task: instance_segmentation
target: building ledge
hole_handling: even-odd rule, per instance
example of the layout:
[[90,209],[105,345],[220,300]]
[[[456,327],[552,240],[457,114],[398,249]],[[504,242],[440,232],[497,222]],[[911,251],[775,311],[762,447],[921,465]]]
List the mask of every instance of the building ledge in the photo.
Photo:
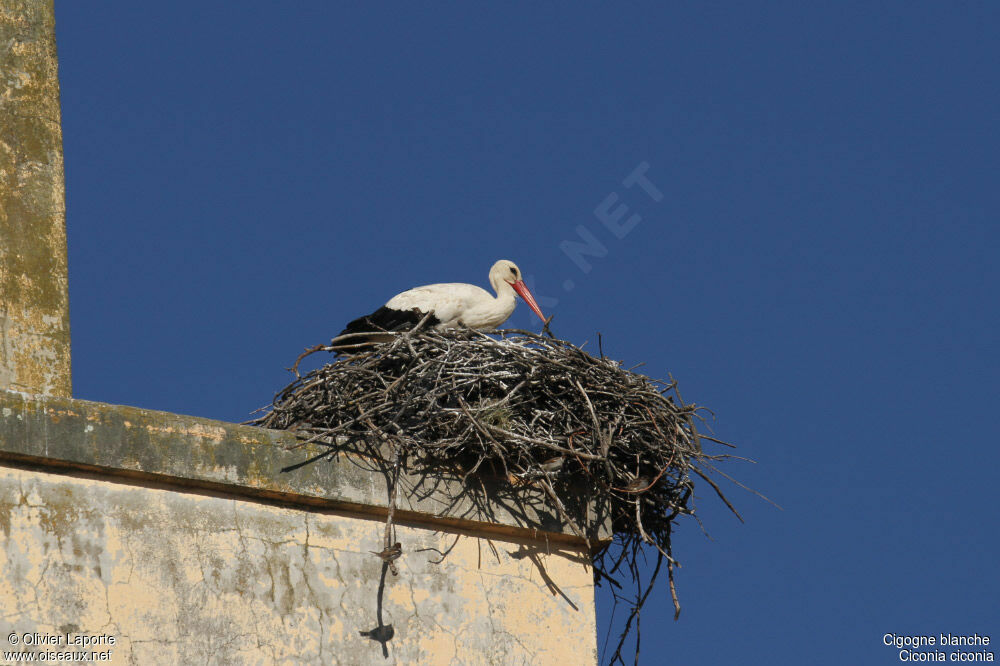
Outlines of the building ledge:
[[[283,473],[283,469],[323,454],[327,447],[312,444],[290,449],[299,442],[289,433],[195,417],[118,405],[0,390],[0,464],[41,468],[51,472],[91,475],[130,484],[164,486],[192,492],[201,491],[322,510],[330,510],[384,520],[388,506],[387,474],[384,463],[357,453],[340,453]],[[566,502],[567,515],[578,527],[565,523],[539,488],[469,480],[466,485],[458,475],[437,470],[425,473],[402,473],[394,518],[395,522],[510,537],[548,540],[591,547],[611,537],[605,513],[587,504],[584,490],[578,502]]]

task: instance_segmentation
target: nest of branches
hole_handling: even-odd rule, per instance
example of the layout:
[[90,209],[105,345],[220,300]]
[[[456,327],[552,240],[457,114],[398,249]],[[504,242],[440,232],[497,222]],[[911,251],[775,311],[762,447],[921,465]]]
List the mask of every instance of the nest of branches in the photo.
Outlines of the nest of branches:
[[[610,582],[616,597],[632,607],[612,662],[621,660],[622,645],[665,562],[676,615],[681,611],[675,588],[671,531],[679,516],[694,514],[692,495],[697,478],[712,488],[731,510],[735,511],[709,473],[718,472],[712,463],[723,456],[703,452],[702,440],[726,444],[697,431],[698,406],[683,403],[674,381],[660,381],[632,371],[602,354],[595,356],[570,343],[520,330],[482,332],[465,329],[444,332],[418,331],[397,334],[390,340],[343,354],[344,347],[318,346],[301,355],[294,368],[297,378],[276,396],[268,413],[252,423],[262,427],[294,430],[299,439],[335,448],[347,441],[378,439],[389,442],[406,460],[464,470],[463,476],[490,475],[513,484],[532,484],[542,489],[556,512],[569,524],[563,501],[582,486],[609,509],[614,541],[596,545],[593,557],[596,583]],[[336,361],[301,376],[296,370],[303,357],[318,350],[343,353]],[[650,576],[643,552],[655,548],[656,564]],[[622,586],[623,574],[636,585]],[[630,599],[623,590],[638,590]]]

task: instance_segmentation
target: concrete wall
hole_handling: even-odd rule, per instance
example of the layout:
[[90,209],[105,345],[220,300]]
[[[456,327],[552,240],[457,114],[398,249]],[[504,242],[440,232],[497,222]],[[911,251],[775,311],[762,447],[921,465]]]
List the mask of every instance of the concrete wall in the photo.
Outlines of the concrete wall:
[[[0,566],[0,650],[16,649],[7,642],[10,634],[35,642],[86,636],[105,643],[84,647],[61,645],[16,647],[35,651],[92,650],[116,663],[268,664],[273,663],[596,664],[596,632],[592,575],[587,546],[548,513],[509,510],[517,504],[508,496],[491,509],[489,498],[462,499],[469,491],[452,480],[438,479],[433,492],[419,490],[429,479],[406,478],[397,533],[404,550],[396,577],[370,552],[382,549],[386,496],[384,476],[361,456],[342,456],[284,474],[274,469],[307,458],[310,451],[285,451],[288,434],[137,409],[0,391],[0,547],[7,556]],[[392,637],[383,643],[359,634],[377,627],[381,599],[382,626],[392,625]]]
[[63,160],[53,7],[51,0],[0,0],[0,387],[63,396],[71,395],[69,314],[68,307]]

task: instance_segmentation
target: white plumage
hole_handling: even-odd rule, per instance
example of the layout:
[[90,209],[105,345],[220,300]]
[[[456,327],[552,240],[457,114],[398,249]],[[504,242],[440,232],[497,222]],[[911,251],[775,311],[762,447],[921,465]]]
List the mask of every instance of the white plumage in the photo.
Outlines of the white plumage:
[[353,334],[349,344],[379,339],[376,335],[367,338],[357,335],[365,332],[404,330],[415,325],[429,314],[428,324],[437,330],[463,326],[478,329],[494,329],[508,319],[516,305],[516,296],[520,295],[544,322],[545,318],[524,282],[520,270],[509,259],[495,262],[489,273],[490,282],[496,293],[495,297],[485,290],[475,285],[460,283],[440,283],[413,288],[396,295],[374,313],[350,322],[340,335]]
[[416,309],[423,313],[431,312],[438,321],[436,328],[451,328],[463,325],[473,328],[494,328],[504,322],[515,309],[516,301],[513,288],[501,289],[496,298],[478,286],[462,283],[442,283],[413,288],[399,294],[388,301],[384,307],[402,311]]

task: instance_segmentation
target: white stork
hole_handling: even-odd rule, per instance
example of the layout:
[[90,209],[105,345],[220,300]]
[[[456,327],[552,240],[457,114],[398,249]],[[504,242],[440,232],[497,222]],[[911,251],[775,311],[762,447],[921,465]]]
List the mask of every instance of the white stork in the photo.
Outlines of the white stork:
[[351,334],[351,339],[342,340],[345,346],[387,339],[386,336],[361,336],[356,334],[378,331],[406,330],[415,326],[428,315],[427,326],[436,330],[463,326],[476,329],[494,329],[508,319],[517,305],[515,294],[520,295],[543,322],[545,318],[531,293],[523,281],[521,272],[515,264],[508,260],[498,260],[489,271],[489,280],[496,293],[496,297],[478,286],[461,283],[443,283],[417,287],[398,294],[373,313],[350,322],[338,337]]

